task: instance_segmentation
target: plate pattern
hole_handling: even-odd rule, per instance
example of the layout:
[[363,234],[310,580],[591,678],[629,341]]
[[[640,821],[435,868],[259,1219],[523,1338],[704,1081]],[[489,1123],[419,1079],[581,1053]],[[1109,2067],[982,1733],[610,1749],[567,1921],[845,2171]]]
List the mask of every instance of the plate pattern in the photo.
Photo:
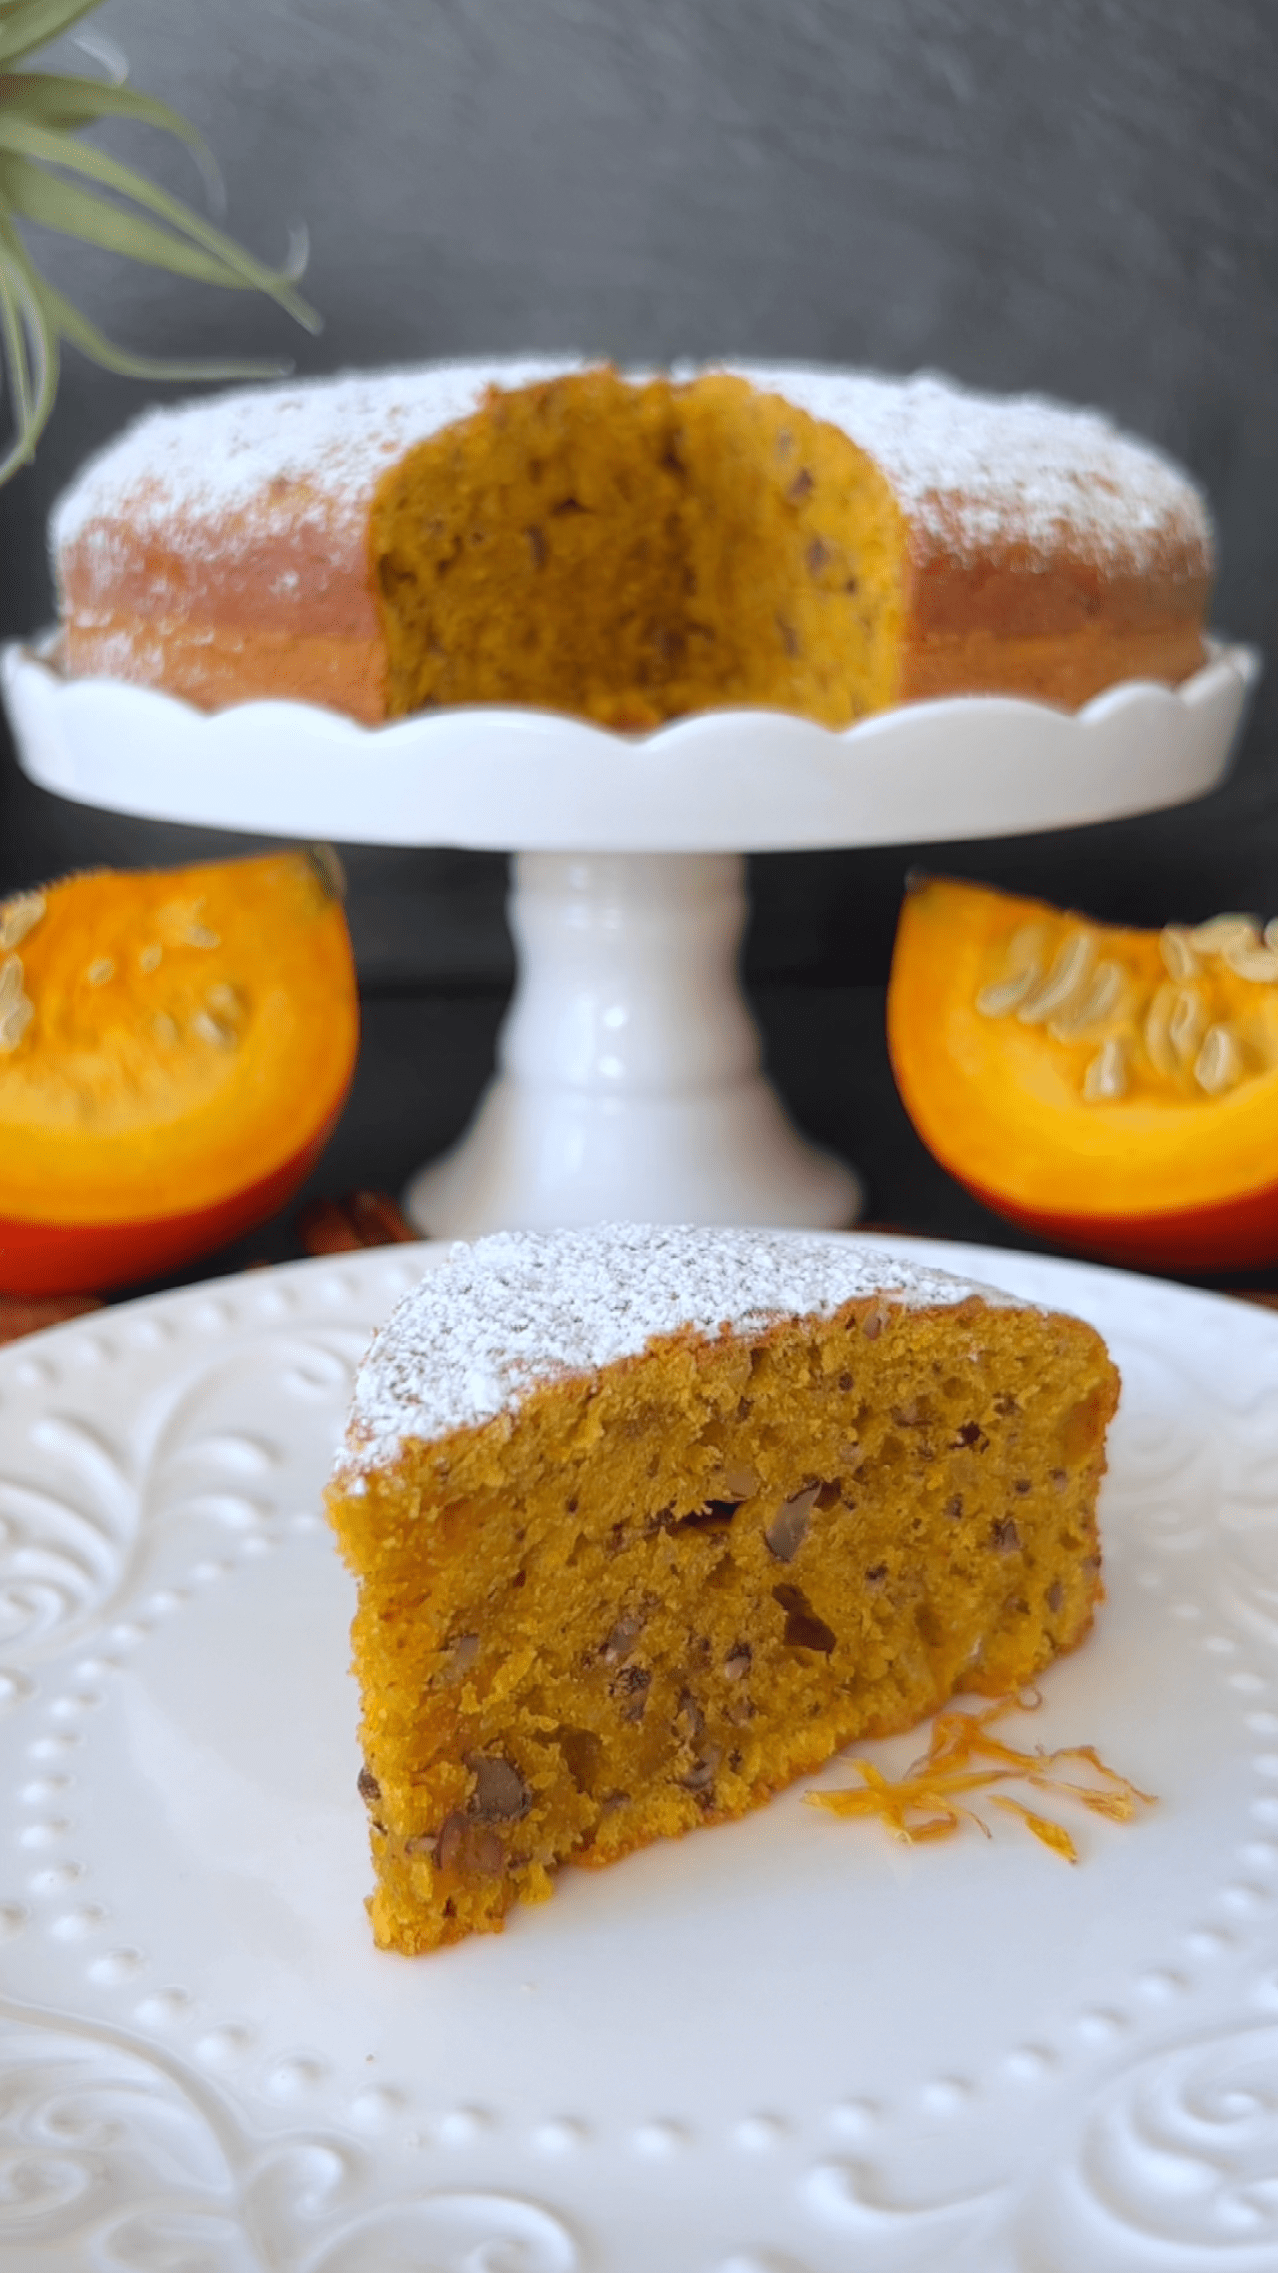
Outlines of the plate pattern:
[[[315,1498],[368,1331],[433,1252],[404,1250],[259,1274],[132,1305],[17,1346],[0,1358],[0,1773],[9,1827],[0,1868],[0,2265],[159,2273],[635,2273],[931,2273],[1270,2273],[1278,2247],[1278,1322],[1229,1303],[1082,1267],[947,1248],[931,1257],[1091,1316],[1111,1338],[1126,1380],[1105,1515],[1113,1629],[1155,1701],[1184,1694],[1174,1744],[1134,1722],[1108,1750],[1135,1773],[1150,1750],[1163,1803],[1157,1827],[1098,1839],[1079,1873],[1040,1878],[1044,1903],[1099,1903],[1111,1871],[1161,1841],[1146,1914],[1110,1947],[1098,1908],[1090,1958],[1058,1994],[1050,1940],[1032,1982],[952,2056],[922,2028],[899,2059],[860,2045],[841,2064],[799,2030],[713,2089],[632,2044],[633,2089],[611,2072],[615,2045],[606,1999],[574,2062],[520,2062],[517,2036],[414,2063],[411,2036],[387,2037],[393,2058],[356,2058],[350,2015],[327,2007],[332,1946],[319,1949],[307,2017],[266,1972],[225,1956],[205,1925],[176,1920],[129,1857],[172,1836],[187,1886],[199,1849],[181,1844],[184,1753],[169,1755],[184,1657],[196,1671],[209,1636],[240,1631],[246,1654],[262,1647],[262,1618],[306,1578],[330,1585]],[[391,1992],[451,2028],[485,2003],[496,1970],[519,1995],[566,1898],[484,1949],[454,1997],[450,1975],[398,1968]],[[251,1846],[256,1803],[225,1766],[201,1784],[201,1807]],[[1103,1635],[1058,1675],[1075,1737],[1094,1672],[1095,1711],[1108,1712]],[[346,1939],[358,1936],[363,1827],[353,1798],[333,1834],[352,1848]],[[970,1861],[959,1846],[941,1852],[957,1913],[970,1896]],[[387,1992],[362,1944],[354,1994]],[[1001,1839],[994,1877],[1030,1866]],[[597,1914],[581,1907],[574,1931],[590,1944]],[[654,1864],[648,1896],[677,1883]],[[298,1940],[316,1924],[299,1895]]]

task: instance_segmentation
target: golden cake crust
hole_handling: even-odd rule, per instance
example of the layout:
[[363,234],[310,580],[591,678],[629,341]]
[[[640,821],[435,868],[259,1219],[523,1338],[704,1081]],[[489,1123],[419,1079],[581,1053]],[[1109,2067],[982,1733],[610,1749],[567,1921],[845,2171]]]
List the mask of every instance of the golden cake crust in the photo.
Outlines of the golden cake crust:
[[[103,674],[166,688],[207,708],[254,697],[315,701],[374,725],[388,716],[387,642],[369,558],[370,519],[381,480],[411,450],[481,411],[487,388],[512,392],[580,376],[576,365],[528,362],[449,366],[248,391],[148,415],[83,471],[54,512],[52,542],[62,607],[64,665],[73,676]],[[1209,516],[1193,484],[1154,450],[1119,435],[1100,417],[1032,399],[987,399],[930,379],[898,382],[787,367],[747,367],[736,376],[851,440],[885,476],[907,528],[895,701],[963,692],[1017,692],[1074,706],[1124,677],[1178,681],[1200,665],[1213,562]]]

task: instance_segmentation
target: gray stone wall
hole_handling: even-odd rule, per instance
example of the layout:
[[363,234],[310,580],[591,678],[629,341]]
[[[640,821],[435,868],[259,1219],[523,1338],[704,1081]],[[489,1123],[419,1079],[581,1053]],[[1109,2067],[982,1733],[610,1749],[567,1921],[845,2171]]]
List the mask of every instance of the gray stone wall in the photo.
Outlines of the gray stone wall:
[[[119,338],[146,348],[280,353],[302,371],[521,347],[584,349],[631,361],[730,353],[936,369],[994,389],[1038,388],[1099,405],[1186,460],[1209,488],[1223,538],[1218,621],[1236,635],[1272,643],[1278,612],[1278,5],[1269,0],[112,0],[86,27],[123,47],[137,85],[170,99],[207,133],[228,179],[228,225],[264,256],[282,253],[289,223],[306,222],[313,247],[307,287],[327,320],[316,340],[255,299],[190,289],[49,239],[40,249],[57,281]],[[1262,700],[1235,783],[1202,810],[1027,844],[969,848],[933,859],[1144,921],[1238,904],[1278,910],[1277,702],[1272,687]],[[491,978],[505,967],[494,864],[365,853],[355,863],[357,929],[371,980]],[[754,954],[761,968],[863,976],[884,968],[900,873],[915,851],[762,862]],[[119,427],[144,396],[69,356],[58,410],[35,467],[0,494],[1,614],[6,632],[34,627],[49,611],[42,531],[49,500],[85,451]],[[0,882],[16,882],[80,860],[179,858],[196,839],[78,813],[28,791],[8,770],[0,804]],[[200,185],[184,154],[142,129],[116,129],[106,139],[195,198]]]

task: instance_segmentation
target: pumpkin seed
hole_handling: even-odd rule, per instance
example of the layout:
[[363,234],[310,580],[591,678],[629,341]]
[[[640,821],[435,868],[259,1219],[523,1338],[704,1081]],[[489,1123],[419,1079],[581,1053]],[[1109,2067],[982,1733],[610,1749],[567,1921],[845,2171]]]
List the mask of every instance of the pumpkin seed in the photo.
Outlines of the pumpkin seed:
[[1260,945],[1260,925],[1253,915],[1229,912],[1213,918],[1188,932],[1188,939],[1193,948],[1203,954],[1223,954],[1232,949],[1244,949]]
[[989,1018],[1000,1018],[1015,1009],[1041,977],[1041,965],[1033,960],[1025,969],[1011,977],[984,987],[977,995],[975,1007],[980,1015]]
[[41,892],[29,892],[17,896],[0,908],[0,949],[10,949],[20,944],[46,911],[46,900]]
[[9,1054],[16,1050],[34,1015],[34,1006],[24,994],[15,999],[0,1015],[0,1052]]
[[1190,935],[1181,927],[1168,925],[1161,931],[1159,944],[1164,964],[1172,980],[1183,983],[1199,975],[1200,965],[1190,941]]
[[1123,989],[1124,974],[1121,966],[1111,961],[1105,961],[1097,966],[1090,986],[1083,996],[1064,1017],[1053,1020],[1048,1028],[1051,1036],[1060,1042],[1070,1042],[1112,1014],[1119,1004]]
[[198,1037],[213,1046],[223,1049],[234,1049],[238,1038],[233,1027],[223,1020],[215,1017],[200,1009],[190,1019],[190,1031]]
[[157,969],[162,959],[163,949],[158,943],[152,943],[142,950],[138,957],[140,971],[148,974]]
[[1178,991],[1172,984],[1166,983],[1157,990],[1147,1013],[1143,1034],[1146,1053],[1155,1071],[1165,1078],[1175,1077],[1178,1069],[1178,1061],[1170,1039],[1170,1018],[1178,997]]
[[1257,983],[1273,983],[1278,980],[1278,952],[1269,947],[1251,945],[1245,948],[1225,948],[1222,958],[1234,973],[1245,980]]
[[1179,990],[1172,1008],[1168,1024],[1168,1035],[1172,1047],[1182,1064],[1187,1064],[1195,1057],[1206,1026],[1206,1013],[1201,997],[1193,987],[1186,987]]
[[94,987],[100,987],[110,982],[115,976],[115,961],[107,956],[95,960],[88,968],[86,975],[89,984]]
[[1111,1101],[1122,1097],[1127,1089],[1126,1049],[1122,1036],[1111,1036],[1087,1066],[1083,1080],[1083,1095],[1090,1102]]
[[1243,1056],[1235,1035],[1227,1025],[1218,1023],[1208,1029],[1194,1065],[1194,1078],[1209,1095],[1218,1095],[1236,1085],[1245,1070]]
[[1095,940],[1089,932],[1079,932],[1063,944],[1045,980],[1029,994],[1021,1004],[1017,1013],[1019,1021],[1029,1024],[1043,1023],[1054,1014],[1065,1011],[1078,991],[1090,976],[1095,954]]

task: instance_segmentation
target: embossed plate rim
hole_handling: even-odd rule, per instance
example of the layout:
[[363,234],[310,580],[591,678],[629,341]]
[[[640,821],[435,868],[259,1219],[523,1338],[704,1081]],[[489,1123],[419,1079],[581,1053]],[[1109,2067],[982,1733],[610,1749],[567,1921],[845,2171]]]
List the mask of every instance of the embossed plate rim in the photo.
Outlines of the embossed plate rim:
[[[720,2133],[697,2135],[662,2103],[617,2138],[550,2091],[536,2122],[517,2133],[483,2106],[452,2105],[410,2151],[392,2091],[373,2083],[335,2119],[309,2096],[303,2061],[279,2062],[274,2106],[240,2088],[234,2015],[175,2041],[173,2015],[104,2029],[73,1993],[80,1958],[98,1948],[92,1905],[72,1884],[48,1914],[65,1934],[67,1996],[26,2014],[9,2001],[9,2113],[28,2170],[55,2147],[75,2162],[68,2110],[129,2106],[137,2158],[145,2164],[152,2118],[186,2141],[190,2170],[137,2205],[118,2176],[102,2214],[62,2204],[62,2232],[25,2225],[22,2199],[0,2206],[0,2251],[23,2268],[142,2263],[182,2218],[199,2225],[217,2266],[278,2265],[296,2273],[377,2273],[396,2264],[648,2273],[656,2247],[675,2273],[838,2273],[962,2265],[983,2273],[1047,2264],[1066,2273],[1155,2266],[1269,2272],[1278,2235],[1278,2141],[1255,2108],[1278,2099],[1278,1955],[1270,1922],[1278,1807],[1262,1790],[1259,1829],[1219,1919],[1200,1926],[1178,1982],[1170,1965],[1133,1985],[1134,2016],[1086,2013],[1087,2039],[1064,2080],[1050,2044],[1018,2043],[974,2097],[960,2076],[935,2075],[892,2120],[853,2094],[808,2124],[785,2105],[742,2105]],[[427,1248],[312,1262],[175,1291],[52,1330],[0,1355],[0,1396],[50,1364],[86,1379],[110,1367],[93,1345],[163,1354],[174,1343],[243,1331],[266,1310],[317,1331],[375,1285],[390,1291],[437,1257]],[[1278,1321],[1218,1299],[1054,1260],[929,1242],[873,1242],[1072,1307],[1138,1303],[1270,1355],[1267,1382],[1278,1396]],[[113,1645],[100,1618],[69,1652],[55,1704],[69,1709],[37,1742],[73,1732]],[[24,1829],[57,1820],[57,1744],[28,1777],[40,1795]],[[1244,1621],[1274,1617],[1255,1645],[1272,1671],[1278,1602],[1258,1587],[1240,1606]],[[976,2151],[995,2117],[1014,2129],[1018,2144],[1007,2168]],[[1179,2186],[1136,2200],[1155,2145]],[[1243,1548],[1261,1520],[1244,1492],[1234,1508]],[[57,1840],[28,1852],[34,1875],[59,1868]],[[72,2080],[52,2103],[35,2088],[54,2071]],[[1193,2197],[1193,2172],[1215,2171],[1215,2192]],[[61,1659],[49,1651],[30,1660],[35,1676]],[[1073,2159],[1048,2148],[1066,2134],[1076,2141]],[[1278,1735],[1278,1713],[1252,1712]]]

